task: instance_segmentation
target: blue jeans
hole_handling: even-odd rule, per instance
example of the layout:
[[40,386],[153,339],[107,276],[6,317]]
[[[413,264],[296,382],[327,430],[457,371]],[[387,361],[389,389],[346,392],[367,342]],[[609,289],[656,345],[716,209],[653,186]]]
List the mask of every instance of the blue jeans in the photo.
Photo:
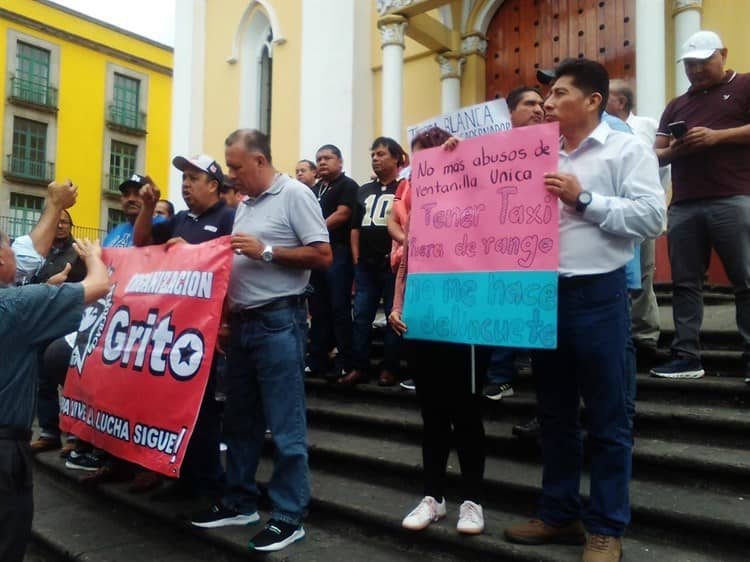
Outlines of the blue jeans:
[[243,318],[232,316],[226,380],[227,395],[224,418],[224,439],[228,447],[227,462],[227,490],[222,500],[223,505],[245,514],[256,512],[259,493],[256,474],[263,447],[265,430],[270,428],[275,448],[274,467],[268,490],[273,506],[272,517],[293,524],[300,524],[310,499],[304,383],[304,350],[307,327],[305,306],[298,304],[261,312]]
[[[582,517],[589,533],[621,537],[630,520],[629,485],[631,474],[632,434],[627,405],[626,343],[629,333],[628,297],[623,268],[610,273],[560,280],[558,310],[558,349],[534,351],[533,358],[544,464],[539,516],[546,524],[562,526]],[[584,512],[580,496],[580,479],[583,460],[582,437],[579,419],[579,401],[582,396],[586,408],[587,430],[591,453],[590,500]]]
[[[637,395],[637,357],[635,341],[630,334],[626,341],[626,349],[625,353],[626,367],[626,379],[625,383],[626,401],[626,406],[631,430],[633,429],[636,410],[635,402]],[[629,329],[629,333],[632,334],[632,291],[630,291],[631,298],[628,299],[628,309],[630,320]]]
[[336,368],[347,371],[352,370],[352,317],[351,294],[353,278],[353,266],[350,246],[333,246],[333,264],[325,271],[312,271],[310,281],[314,291],[309,298],[309,303],[311,319],[309,356],[308,365],[313,371],[321,372],[327,370],[328,352],[335,346],[338,350]]
[[[355,267],[355,285],[353,330],[352,339],[353,361],[354,368],[365,372],[369,371],[370,357],[371,330],[381,296],[383,300],[383,306],[386,317],[390,314],[393,303],[395,280],[395,275],[389,270],[382,271],[369,269],[360,264]],[[381,368],[396,374],[399,366],[401,338],[387,325],[384,335],[384,359]]]

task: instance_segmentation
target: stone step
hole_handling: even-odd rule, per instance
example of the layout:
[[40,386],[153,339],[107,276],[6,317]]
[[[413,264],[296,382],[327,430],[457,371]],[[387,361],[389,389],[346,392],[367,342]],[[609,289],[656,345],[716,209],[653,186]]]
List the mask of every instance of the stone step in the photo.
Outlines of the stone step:
[[[637,479],[679,484],[696,488],[707,488],[740,494],[748,492],[747,483],[750,479],[750,456],[744,448],[723,447],[637,436],[633,460],[634,474]],[[325,398],[310,396],[307,403],[310,427],[331,430],[343,429],[347,432],[379,439],[394,439],[417,446],[421,441],[422,422],[418,409],[404,405],[345,403],[335,398]],[[504,419],[486,419],[485,426],[488,456],[538,463],[542,460],[537,443],[518,439],[512,435],[512,427],[518,420]]]
[[[64,468],[64,462],[53,452],[38,455],[35,470],[35,513],[33,529],[35,552],[55,553],[51,560],[68,560],[122,562],[166,562],[199,561],[232,562],[242,560],[265,560],[271,562],[350,562],[354,560],[366,560],[376,562],[417,562],[425,559],[425,550],[412,546],[406,541],[394,541],[341,518],[332,518],[329,510],[313,508],[313,515],[305,521],[306,538],[283,551],[265,554],[251,552],[247,548],[248,539],[260,529],[259,525],[206,530],[191,526],[187,521],[187,514],[207,508],[206,503],[189,501],[162,503],[151,502],[147,497],[126,493],[127,484],[105,484],[94,487],[78,484],[78,473]],[[441,562],[459,562],[462,558],[437,553],[429,558]],[[270,462],[265,460],[260,472],[266,479],[270,473]]]
[[[701,354],[701,360],[704,368],[709,375],[715,375],[737,377],[745,377],[745,367],[742,355],[742,344],[741,339],[737,333],[723,332],[719,333],[708,333],[708,338],[704,339]],[[672,338],[669,332],[663,332],[660,341],[660,346],[648,360],[640,360],[639,367],[644,372],[652,367],[662,365],[671,359],[669,347]],[[373,376],[377,375],[379,365],[383,355],[382,342],[376,334],[372,342],[370,363]],[[401,364],[406,376],[408,376],[408,364],[403,360]]]
[[[725,350],[729,349],[739,351],[743,348],[743,341],[735,325],[730,329],[703,329],[700,333],[700,342],[703,349],[708,350],[714,349]],[[673,339],[675,331],[672,327],[665,327],[660,331],[659,344],[661,348],[668,349]]]
[[639,398],[650,401],[661,401],[689,405],[745,407],[750,403],[750,385],[745,384],[743,380],[736,377],[730,377],[713,374],[699,379],[668,379],[653,377],[643,373],[638,375],[637,385]]
[[[503,529],[522,520],[530,507],[513,502],[512,493],[496,502],[488,501],[485,506],[486,533],[476,537],[464,537],[456,533],[457,500],[448,499],[449,517],[420,533],[407,532],[400,527],[401,519],[419,499],[419,479],[413,467],[406,466],[407,476],[377,468],[377,477],[356,463],[345,465],[335,462],[336,471],[323,462],[312,461],[313,496],[305,525],[307,536],[304,540],[281,552],[259,556],[245,550],[245,543],[256,527],[233,527],[211,530],[194,529],[184,521],[184,514],[201,506],[193,502],[153,503],[142,497],[127,494],[125,484],[106,484],[93,489],[80,487],[75,480],[77,475],[66,469],[54,452],[37,456],[37,494],[68,505],[69,514],[60,522],[61,512],[38,507],[38,516],[58,523],[56,531],[47,529],[42,521],[35,525],[35,533],[49,542],[63,540],[83,543],[86,551],[77,551],[77,560],[139,561],[160,560],[248,560],[333,562],[366,560],[374,562],[431,560],[442,562],[473,560],[479,561],[571,562],[580,560],[581,548],[555,545],[531,547],[515,545],[502,540]],[[627,559],[645,562],[715,562],[718,555],[724,562],[738,562],[744,558],[730,550],[713,548],[706,551],[697,548],[688,540],[670,542],[655,534],[631,532],[624,542]],[[190,552],[182,558],[171,558],[145,541],[128,546],[130,533],[145,526],[165,543]],[[92,546],[99,535],[112,542],[112,536],[120,536],[119,548],[128,549],[127,557],[121,557],[114,544],[97,551]],[[78,513],[85,509],[93,511],[93,516],[79,532]],[[334,450],[349,439],[335,432],[327,435]],[[110,512],[115,514],[119,530],[104,530],[111,522],[103,521]],[[263,459],[260,469],[261,479],[270,475],[270,459]],[[49,480],[66,498],[55,498],[49,491]],[[209,556],[201,557],[206,548],[215,551]],[[129,548],[142,548],[136,554]]]
[[[743,380],[735,376],[725,376],[710,374],[700,379],[668,379],[653,377],[643,372],[637,375],[637,390],[638,400],[645,401],[672,403],[683,405],[746,407],[750,404],[750,385],[745,384]],[[515,391],[526,391],[533,392],[533,378],[530,373],[523,373],[514,378],[511,384]]]
[[[638,437],[735,448],[750,448],[750,417],[745,406],[708,406],[697,404],[668,403],[660,400],[639,400],[636,404],[635,432]],[[357,406],[397,404],[408,407],[417,413],[418,409],[415,394],[396,387],[382,388],[372,384],[364,384],[353,388],[340,388],[315,379],[308,379],[306,383],[309,398],[326,398],[340,403],[343,412],[349,403]],[[517,423],[530,420],[535,414],[536,402],[533,389],[520,387],[513,397],[505,399],[499,403],[486,400],[483,404],[484,419],[488,421],[495,420]]]
[[[47,453],[49,459],[36,464],[34,478],[34,499],[35,509],[32,532],[34,542],[42,545],[46,552],[54,552],[60,560],[127,562],[138,560],[158,560],[166,562],[213,560],[231,562],[248,559],[243,555],[211,545],[192,536],[188,529],[183,530],[169,524],[169,520],[151,517],[133,510],[124,502],[111,502],[105,497],[81,487],[75,480],[75,475],[63,475],[62,460],[53,453]],[[42,468],[48,463],[58,465],[57,470]]]
[[[735,299],[733,291],[730,287],[720,287],[708,287],[704,289],[703,294],[704,305],[707,307],[721,305],[734,304]],[[671,285],[656,285],[655,290],[656,297],[660,306],[671,306],[673,302],[673,295]]]
[[[648,560],[645,550],[678,545],[692,553],[682,552],[677,560],[701,559],[701,555],[713,560],[728,560],[746,555],[745,547],[735,548],[750,541],[750,523],[746,521],[747,506],[744,497],[662,483],[644,482],[631,488],[633,519],[627,540],[642,544],[644,548],[633,560]],[[357,508],[362,509],[375,500],[384,486],[404,493],[402,502],[389,501],[385,507],[386,516],[396,520],[408,511],[418,499],[420,489],[420,448],[411,444],[314,428],[309,430],[311,462],[316,479],[333,474],[345,479],[358,479],[372,488],[372,493]],[[534,464],[489,457],[486,466],[486,510],[496,514],[501,523],[489,529],[485,540],[501,536],[502,528],[532,514],[539,493],[540,467]],[[449,461],[449,499],[454,505],[461,500],[456,495],[458,480],[458,460],[452,455]],[[330,502],[337,495],[332,488],[324,497]],[[585,475],[582,479],[582,490],[588,490],[588,479]],[[535,559],[545,559],[541,548]],[[343,499],[341,510],[345,509],[349,499]],[[722,554],[717,558],[718,548]]]

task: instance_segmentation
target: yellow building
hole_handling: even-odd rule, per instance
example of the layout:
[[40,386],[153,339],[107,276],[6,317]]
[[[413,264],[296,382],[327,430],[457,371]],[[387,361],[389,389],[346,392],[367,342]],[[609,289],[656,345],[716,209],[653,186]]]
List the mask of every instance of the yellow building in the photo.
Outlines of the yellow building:
[[0,119],[3,123],[2,180],[0,187],[0,227],[13,236],[28,232],[39,216],[49,181],[70,179],[80,187],[78,201],[71,211],[79,235],[99,235],[122,220],[117,185],[132,173],[147,171],[159,185],[167,185],[170,148],[170,112],[173,56],[171,48],[44,0],[0,0],[0,62],[3,66],[3,79],[0,83]]
[[553,67],[561,58],[583,56],[601,61],[613,75],[635,82],[638,113],[658,118],[667,101],[687,88],[682,67],[675,63],[676,46],[701,27],[719,32],[729,49],[729,66],[740,72],[750,71],[750,36],[744,28],[750,17],[750,2],[744,0],[358,0],[179,0],[177,8],[173,145],[188,153],[206,151],[221,160],[225,134],[242,125],[270,131],[276,167],[291,173],[298,158],[313,158],[316,147],[329,142],[341,146],[347,171],[360,182],[369,176],[368,147],[374,137],[384,133],[406,143],[406,128],[443,112],[506,95],[509,90],[524,83],[535,85],[535,69]]

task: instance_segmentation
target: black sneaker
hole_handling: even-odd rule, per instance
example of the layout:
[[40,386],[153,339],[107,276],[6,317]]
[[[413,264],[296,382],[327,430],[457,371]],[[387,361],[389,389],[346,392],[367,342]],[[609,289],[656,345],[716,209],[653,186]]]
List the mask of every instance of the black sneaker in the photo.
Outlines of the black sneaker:
[[270,519],[265,528],[251,539],[248,546],[252,550],[266,552],[277,551],[282,549],[295,542],[304,538],[305,534],[304,528],[300,525],[296,525],[288,523],[275,519]]
[[89,472],[95,472],[104,466],[105,458],[92,452],[86,453],[80,453],[74,450],[69,454],[64,466],[69,469],[86,471]]
[[484,386],[483,391],[483,395],[490,400],[498,401],[506,397],[510,397],[514,395],[514,391],[512,387],[509,383],[497,384],[491,383]]
[[678,379],[695,379],[703,377],[705,372],[699,359],[690,357],[678,357],[661,366],[650,369],[651,376],[663,378]]
[[522,439],[536,439],[540,433],[540,425],[537,417],[534,418],[525,423],[513,426],[512,431],[513,435]]
[[411,391],[415,391],[416,387],[415,383],[413,379],[407,379],[402,381],[401,381],[399,386],[405,390]]
[[250,514],[243,514],[228,508],[219,503],[212,506],[209,510],[199,513],[191,517],[191,524],[198,527],[205,528],[214,528],[233,525],[247,525],[257,523],[260,519],[257,511]]

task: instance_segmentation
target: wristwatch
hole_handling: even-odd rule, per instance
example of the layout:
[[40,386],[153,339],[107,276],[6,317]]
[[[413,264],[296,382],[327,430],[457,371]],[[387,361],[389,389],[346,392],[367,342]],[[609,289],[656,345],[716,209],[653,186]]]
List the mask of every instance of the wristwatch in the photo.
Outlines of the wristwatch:
[[263,250],[261,257],[262,261],[269,263],[273,260],[273,249],[271,245],[266,245]]
[[575,208],[578,213],[583,213],[592,201],[592,194],[588,191],[582,190],[577,196]]

